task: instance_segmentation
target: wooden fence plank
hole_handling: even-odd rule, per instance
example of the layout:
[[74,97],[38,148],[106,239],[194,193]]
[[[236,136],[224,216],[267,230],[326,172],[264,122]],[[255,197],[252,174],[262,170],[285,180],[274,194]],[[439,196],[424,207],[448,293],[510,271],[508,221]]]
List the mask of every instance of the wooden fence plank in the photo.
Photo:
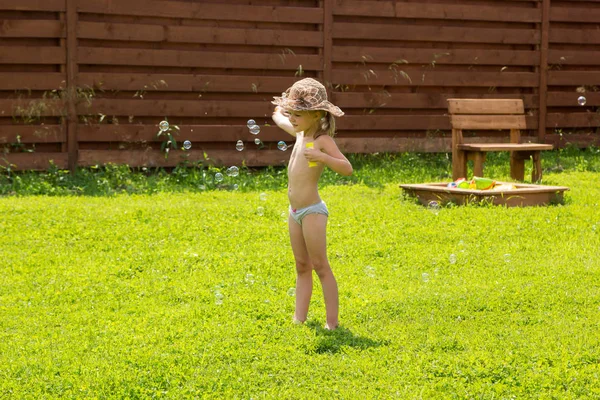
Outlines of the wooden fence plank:
[[[582,95],[586,97],[586,107],[595,107],[600,106],[600,92],[588,92],[584,93],[570,92],[548,92],[548,107],[574,107],[583,108],[579,106],[577,101],[578,97]],[[589,111],[589,108],[585,109]]]
[[545,143],[554,145],[555,149],[563,148],[569,145],[574,145],[577,147],[584,148],[592,146],[600,147],[600,134],[594,134],[590,133],[586,134],[572,134],[569,133],[565,134],[547,134],[545,137]]
[[217,20],[265,22],[310,23],[318,24],[322,23],[323,17],[322,10],[316,7],[294,7],[260,6],[229,4],[178,2],[170,2],[166,7],[164,1],[140,0],[129,0],[125,2],[115,2],[108,0],[80,0],[78,6],[79,12],[84,13],[156,17]]
[[[339,130],[346,130],[350,131],[359,130],[379,130],[383,131],[388,130],[445,130],[447,131],[451,129],[450,121],[448,116],[438,115],[347,115],[336,121]],[[536,116],[526,116],[526,123],[527,129],[536,129],[538,124]]]
[[[167,159],[162,151],[150,149],[145,151],[139,151],[121,150],[117,151],[107,150],[80,150],[80,165],[85,166],[101,165],[106,163],[125,164],[132,166],[165,167],[174,167],[183,162],[195,163],[202,162],[218,165],[245,165],[249,167],[271,165],[285,165],[289,159],[291,151],[282,152],[276,149],[276,144],[274,149],[268,149],[238,152],[234,151],[205,149],[184,151],[176,150],[169,154]],[[205,162],[204,153],[208,154],[209,160]],[[222,183],[228,184],[228,180]]]
[[598,23],[600,20],[600,9],[596,8],[586,7],[564,6],[552,6],[550,14],[550,21],[555,22],[592,23]]
[[52,161],[58,168],[63,169],[67,168],[67,153],[54,153],[34,152],[32,153],[14,153],[4,154],[0,159],[0,165],[5,166],[10,165],[19,170],[47,170]]
[[478,87],[482,86],[493,87],[536,87],[539,83],[537,74],[526,72],[480,72],[474,73],[467,70],[459,72],[450,72],[433,70],[429,71],[414,71],[406,72],[410,80],[405,76],[400,74],[393,70],[373,70],[375,76],[367,69],[361,70],[333,69],[332,82],[349,85],[390,85],[413,86],[431,86]]
[[30,90],[49,90],[58,89],[65,86],[66,78],[65,74],[59,73],[47,73],[41,74],[37,72],[20,72],[8,73],[4,72],[0,74],[0,87],[3,90],[21,90],[25,91]]
[[393,17],[412,19],[437,19],[446,20],[481,21],[526,22],[533,23],[541,21],[540,11],[533,8],[511,7],[505,3],[497,6],[489,6],[472,4],[466,5],[415,3],[397,2],[392,0],[375,2],[371,1],[338,0],[334,9],[335,15],[356,16]]
[[128,49],[80,47],[78,54],[78,64],[110,65],[145,66],[155,67],[159,66],[184,67],[227,68],[259,69],[274,70],[297,70],[300,64],[306,70],[320,70],[324,62],[319,55],[287,54],[266,54],[204,51],[155,50],[147,49]]
[[4,19],[0,28],[0,38],[64,38],[66,34],[64,24],[59,21],[33,20],[14,20]]
[[107,73],[87,73],[83,72],[78,75],[78,86],[100,87],[104,90],[137,91],[145,90],[149,92],[156,91],[176,91],[210,93],[227,92],[281,93],[299,79],[295,77],[224,75],[171,74]]
[[404,63],[414,64],[451,65],[513,65],[534,66],[539,64],[539,51],[480,49],[440,49],[422,48],[418,49],[406,48],[344,46],[335,46],[333,50],[333,62],[359,62],[368,65],[372,63],[395,63],[401,68]]
[[60,100],[49,98],[19,98],[17,99],[0,99],[0,115],[12,117],[15,120],[33,120],[51,116],[59,116],[64,115],[64,103]]
[[[388,108],[411,109],[440,109],[446,111],[448,107],[447,99],[458,97],[454,94],[444,93],[395,93],[391,94],[388,92],[363,92],[359,93],[345,92],[337,92],[332,94],[332,99],[333,103],[342,108],[367,108],[384,109]],[[526,109],[536,108],[538,104],[537,96],[532,94],[501,94],[492,93],[463,96],[463,97],[484,99],[519,98],[523,99]]]
[[[190,140],[192,144],[208,142],[234,142],[241,140],[248,142],[246,147],[255,148],[254,138],[258,138],[264,142],[288,140],[292,138],[276,126],[265,126],[261,124],[261,132],[257,135],[250,134],[246,125],[178,125],[180,129],[178,134],[175,134],[175,139],[179,141]],[[161,142],[165,139],[157,136],[158,130],[157,126],[149,125],[115,125],[105,124],[88,125],[80,124],[78,130],[80,142]]]
[[549,129],[558,127],[565,128],[570,127],[575,128],[579,127],[584,128],[592,128],[597,129],[600,125],[600,114],[596,113],[554,113],[550,112],[547,116],[547,125]]
[[64,64],[66,59],[66,49],[62,47],[50,47],[32,46],[28,47],[22,46],[0,46],[0,64]]
[[454,27],[442,26],[426,26],[402,24],[392,24],[346,23],[339,22],[334,25],[333,34],[335,39],[355,39],[416,41],[439,42],[503,44],[537,44],[540,39],[540,33],[533,29],[487,28]]
[[20,142],[28,144],[31,143],[61,143],[66,142],[66,133],[61,125],[2,125],[0,128],[0,144],[7,144]]
[[130,99],[94,99],[91,104],[79,104],[77,109],[78,115],[94,115],[100,113],[105,115],[136,116],[176,117],[187,116],[202,117],[206,116],[215,117],[270,117],[274,106],[268,101],[259,102],[255,101],[239,101],[227,100],[221,101],[213,100],[209,101],[201,100],[196,101],[184,100],[152,100]]
[[448,116],[432,115],[395,115],[391,116],[387,115],[346,115],[342,118],[336,120],[337,126],[339,130],[346,130],[350,131],[363,130],[446,130],[452,129],[451,128]]
[[579,27],[577,28],[554,28],[550,30],[549,35],[550,43],[561,43],[581,45],[588,44],[600,44],[600,30],[596,29],[584,28]]
[[40,11],[61,12],[65,12],[65,0],[17,0],[19,1],[11,0],[0,0],[0,10],[15,11]]
[[336,142],[341,151],[345,153],[365,153],[388,152],[449,152],[451,149],[451,138],[429,138],[417,137],[413,138],[407,137],[377,138],[370,138],[367,140],[360,138],[337,138]]
[[556,65],[567,65],[590,66],[598,66],[600,63],[600,51],[584,50],[572,50],[554,49],[550,48],[548,56],[548,63]]
[[276,46],[322,47],[323,43],[322,33],[315,31],[259,29],[244,29],[209,27],[198,27],[139,24],[127,24],[107,22],[82,22],[78,26],[78,37],[84,39],[155,42],[180,43],[234,44]]

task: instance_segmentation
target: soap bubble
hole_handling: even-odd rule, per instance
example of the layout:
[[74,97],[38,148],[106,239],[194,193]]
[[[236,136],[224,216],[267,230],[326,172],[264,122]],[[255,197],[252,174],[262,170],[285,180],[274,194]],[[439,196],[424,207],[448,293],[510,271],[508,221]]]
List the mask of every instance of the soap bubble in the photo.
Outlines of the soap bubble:
[[428,204],[428,208],[431,209],[439,209],[440,207],[439,203],[436,201],[430,201]]
[[586,97],[582,96],[580,96],[577,101],[580,106],[584,106],[585,105],[587,101]]
[[262,142],[259,138],[255,138],[254,142],[256,142],[254,143],[259,146],[263,143]]
[[450,264],[455,264],[457,260],[457,258],[455,254],[451,254],[449,257],[449,260]]
[[255,120],[251,119],[250,118],[247,122],[247,127],[250,128],[253,126],[257,125],[256,124]]
[[254,125],[250,127],[249,130],[251,134],[256,135],[259,133],[260,133],[260,127],[258,125]]
[[261,201],[266,201],[267,199],[267,194],[263,192],[263,193],[260,194],[259,197]]
[[375,267],[369,265],[365,267],[365,272],[368,277],[375,277]]
[[238,140],[236,143],[236,150],[239,151],[243,151],[244,149],[244,144],[242,140]]
[[436,215],[438,215],[439,212],[441,208],[440,204],[436,201],[430,201],[427,206],[427,209]]
[[228,168],[226,172],[228,176],[233,177],[237,177],[239,174],[239,168],[236,166],[232,166]]
[[245,281],[248,283],[253,284],[254,282],[254,275],[251,273],[247,273],[246,276]]
[[185,142],[184,140],[183,147],[185,150],[189,150],[192,146],[191,142],[188,140],[186,140]]
[[278,144],[278,149],[282,151],[286,151],[288,147],[286,143],[283,141],[279,141]]
[[233,190],[238,190],[239,189],[239,185],[238,184],[234,184],[233,186]]
[[169,129],[169,125],[168,121],[164,120],[160,122],[159,125],[160,130],[163,132],[167,131]]
[[508,254],[504,254],[504,259],[505,263],[510,263],[511,261],[511,254],[507,253]]
[[222,182],[224,178],[222,173],[216,173],[214,176],[214,180],[217,182]]
[[263,216],[264,214],[264,207],[260,206],[257,209],[257,213],[259,216]]
[[422,273],[422,280],[425,282],[429,282],[429,274],[427,273]]
[[217,305],[221,305],[223,303],[224,295],[218,290],[216,290],[215,293],[215,302]]
[[289,288],[287,292],[288,296],[294,297],[296,293],[296,289],[294,288]]

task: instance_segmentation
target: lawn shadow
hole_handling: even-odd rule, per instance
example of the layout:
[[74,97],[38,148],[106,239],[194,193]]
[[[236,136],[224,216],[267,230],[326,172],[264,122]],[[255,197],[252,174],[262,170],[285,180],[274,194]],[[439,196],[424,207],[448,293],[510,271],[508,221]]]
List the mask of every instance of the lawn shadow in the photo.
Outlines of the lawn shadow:
[[305,324],[316,332],[318,342],[313,351],[320,354],[325,353],[338,353],[344,345],[346,346],[361,350],[365,350],[369,348],[376,347],[389,344],[389,341],[376,340],[354,334],[348,328],[340,327],[333,331],[330,331],[324,328],[315,321],[310,321]]

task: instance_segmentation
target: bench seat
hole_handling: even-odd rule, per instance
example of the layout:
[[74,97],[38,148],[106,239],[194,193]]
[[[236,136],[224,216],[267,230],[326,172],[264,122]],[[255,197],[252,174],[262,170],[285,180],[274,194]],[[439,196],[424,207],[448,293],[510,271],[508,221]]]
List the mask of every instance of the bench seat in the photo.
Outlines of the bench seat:
[[526,143],[522,144],[506,143],[486,143],[484,144],[459,144],[458,147],[460,150],[475,151],[487,152],[510,151],[537,151],[552,150],[554,146],[549,144]]

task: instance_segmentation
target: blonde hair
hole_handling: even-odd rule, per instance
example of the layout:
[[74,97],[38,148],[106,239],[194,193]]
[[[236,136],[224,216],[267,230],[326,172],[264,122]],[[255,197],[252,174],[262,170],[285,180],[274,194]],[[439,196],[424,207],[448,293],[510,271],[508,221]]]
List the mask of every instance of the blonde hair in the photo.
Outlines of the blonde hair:
[[318,121],[319,127],[317,131],[314,136],[315,139],[324,134],[326,134],[331,137],[334,137],[336,132],[336,125],[334,116],[330,113],[325,111],[321,111],[325,114],[324,115],[319,112],[320,116]]

